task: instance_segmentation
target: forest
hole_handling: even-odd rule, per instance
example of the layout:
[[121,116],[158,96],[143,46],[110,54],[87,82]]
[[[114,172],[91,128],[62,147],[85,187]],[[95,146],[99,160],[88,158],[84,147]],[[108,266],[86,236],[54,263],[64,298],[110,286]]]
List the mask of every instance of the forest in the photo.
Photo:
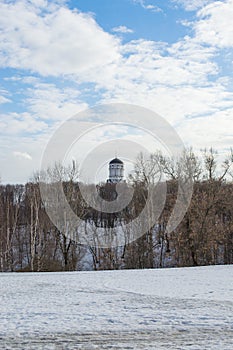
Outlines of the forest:
[[[128,177],[124,186],[133,188],[133,197],[127,207],[115,213],[105,213],[94,209],[85,201],[80,190],[78,166],[74,165],[67,167],[57,163],[43,173],[34,174],[32,180],[25,184],[0,184],[0,272],[6,272],[100,270],[107,269],[136,269],[193,266],[221,264],[233,264],[233,174],[232,170],[233,154],[231,150],[228,156],[222,160],[213,148],[202,150],[197,156],[191,148],[185,150],[180,158],[175,159],[156,152],[147,157],[143,154],[139,154],[133,171]],[[76,236],[69,234],[69,229],[58,227],[53,223],[47,213],[46,204],[41,198],[40,183],[44,181],[50,190],[57,183],[61,184],[68,202],[73,211],[81,220],[82,224],[76,228]],[[163,207],[156,221],[151,223],[148,230],[138,235],[140,227],[129,223],[139,216],[148,201],[149,192],[166,182],[166,195]],[[180,178],[185,183],[186,179],[192,180],[192,196],[182,219],[174,229],[167,230],[168,222],[176,202]],[[115,185],[102,183],[98,185],[99,195],[110,202],[117,195]],[[103,227],[108,238],[108,245],[104,247],[98,233],[98,227]],[[154,206],[147,206],[147,222],[153,217]],[[95,184],[82,184],[82,188],[91,194]],[[115,242],[119,231],[121,236],[120,245]],[[84,237],[88,236],[85,245],[79,237]]]

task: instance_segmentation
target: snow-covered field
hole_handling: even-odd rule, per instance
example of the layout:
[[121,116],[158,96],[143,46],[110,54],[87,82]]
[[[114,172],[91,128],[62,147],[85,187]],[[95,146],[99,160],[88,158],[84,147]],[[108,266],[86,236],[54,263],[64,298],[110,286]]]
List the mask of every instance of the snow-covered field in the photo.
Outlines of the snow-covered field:
[[0,294],[0,349],[57,349],[153,349],[228,350],[233,350],[233,265],[192,268],[145,270],[106,271],[96,272],[0,274],[1,289]]

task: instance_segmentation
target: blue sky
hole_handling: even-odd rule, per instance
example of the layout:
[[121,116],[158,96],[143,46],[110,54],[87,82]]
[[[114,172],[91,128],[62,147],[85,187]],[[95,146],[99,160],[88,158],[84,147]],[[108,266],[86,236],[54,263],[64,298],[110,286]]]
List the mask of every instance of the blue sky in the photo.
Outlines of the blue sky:
[[[40,160],[46,145],[56,129],[71,116],[96,104],[116,102],[134,104],[151,109],[162,116],[171,124],[187,146],[192,146],[197,152],[202,148],[214,146],[221,156],[225,156],[233,145],[233,130],[232,126],[233,110],[233,0],[210,1],[204,0],[78,0],[71,1],[59,0],[2,0],[0,4],[0,144],[0,175],[3,182],[26,182],[40,166]],[[105,132],[85,142],[86,147],[91,147],[105,138]]]
[[93,13],[96,20],[103,29],[109,32],[114,32],[113,29],[119,27],[119,23],[124,23],[125,26],[133,31],[122,37],[124,42],[134,39],[138,39],[140,37],[149,40],[163,41],[171,43],[182,37],[186,33],[186,29],[179,22],[183,19],[192,18],[192,13],[187,14],[183,9],[168,1],[153,1],[145,2],[145,6],[158,6],[158,8],[152,9],[143,8],[141,1],[125,0],[121,1],[115,0],[111,1],[105,0],[98,1],[92,0],[71,1],[68,4],[73,8],[78,7],[81,11]]

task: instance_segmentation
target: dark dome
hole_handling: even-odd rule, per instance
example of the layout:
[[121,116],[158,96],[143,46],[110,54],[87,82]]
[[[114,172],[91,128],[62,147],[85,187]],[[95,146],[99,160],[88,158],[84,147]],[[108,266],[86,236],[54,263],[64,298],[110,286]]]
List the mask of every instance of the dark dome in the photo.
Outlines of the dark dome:
[[123,164],[123,163],[120,159],[116,158],[112,159],[114,160],[111,160],[109,164]]

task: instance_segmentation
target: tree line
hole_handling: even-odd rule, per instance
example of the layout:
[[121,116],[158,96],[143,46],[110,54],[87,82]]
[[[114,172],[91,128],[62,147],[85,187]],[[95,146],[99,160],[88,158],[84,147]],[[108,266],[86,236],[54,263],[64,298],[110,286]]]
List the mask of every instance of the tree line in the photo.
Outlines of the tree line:
[[[105,213],[94,209],[86,202],[81,193],[78,178],[78,170],[75,164],[69,167],[56,164],[43,173],[34,174],[33,180],[25,184],[5,185],[0,185],[0,271],[54,271],[144,268],[192,266],[216,264],[233,264],[233,188],[232,175],[233,155],[231,151],[228,157],[222,161],[218,161],[218,154],[212,149],[204,150],[197,156],[191,149],[185,150],[178,159],[162,155],[159,151],[147,157],[141,153],[138,157],[134,169],[124,186],[130,186],[133,190],[133,196],[127,207],[116,213]],[[40,181],[46,181],[50,186],[60,181],[67,199],[74,213],[82,219],[82,224],[77,229],[76,240],[69,232],[67,228],[57,228],[51,221],[46,212],[46,207],[41,198],[40,187]],[[172,231],[168,231],[167,226],[177,200],[180,177],[184,182],[191,177],[193,186],[192,197],[182,221]],[[155,223],[151,219],[155,210],[154,204],[147,206],[146,219],[148,223],[152,222],[147,232],[138,236],[140,229],[140,223],[130,226],[131,222],[138,217],[145,207],[150,197],[148,191],[152,188],[158,196],[158,185],[166,183],[166,194],[163,207]],[[115,184],[100,184],[98,190],[101,197],[110,202],[117,196]],[[98,227],[102,227],[109,241],[107,246],[103,247],[98,232]],[[80,244],[78,237],[87,235],[92,238],[85,244]],[[95,185],[82,184],[88,193],[92,194]],[[123,238],[120,245],[115,244],[120,231]],[[165,179],[161,181],[161,174]]]

